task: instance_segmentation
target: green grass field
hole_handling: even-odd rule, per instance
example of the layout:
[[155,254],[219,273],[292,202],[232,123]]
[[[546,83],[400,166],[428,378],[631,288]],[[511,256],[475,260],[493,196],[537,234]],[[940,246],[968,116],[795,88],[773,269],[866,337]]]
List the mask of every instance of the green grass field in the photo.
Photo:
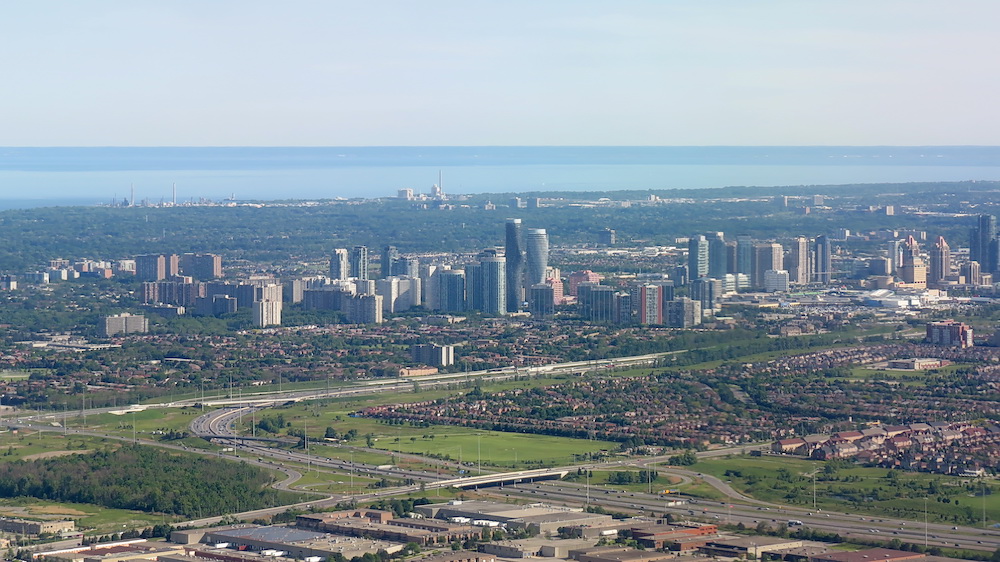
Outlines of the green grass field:
[[832,464],[788,457],[738,457],[700,461],[691,468],[732,482],[733,488],[761,500],[813,507],[813,477],[815,473],[815,508],[862,513],[915,520],[923,520],[925,507],[930,520],[967,525],[982,525],[984,506],[987,524],[995,523],[1000,516],[1000,489],[995,483],[934,474],[893,471],[885,469]]
[[400,435],[394,437],[392,432],[375,443],[376,447],[394,451],[427,455],[435,455],[486,467],[519,468],[534,466],[552,466],[577,462],[582,454],[617,450],[619,444],[605,441],[591,441],[531,434],[499,432],[443,426],[434,426],[427,428],[408,428],[416,431],[401,432],[406,426],[382,426],[385,431],[400,427]]
[[[144,438],[155,438],[159,432],[178,431],[187,430],[189,425],[194,418],[202,414],[202,410],[192,407],[185,408],[151,408],[137,412],[129,412],[124,409],[116,413],[101,414],[96,416],[88,416],[86,428],[131,437],[133,425],[138,436]],[[70,427],[82,427],[82,418],[75,418],[70,423]]]
[[0,370],[0,380],[10,381],[17,380],[23,380],[29,378],[32,373],[28,371],[16,370]]
[[[413,453],[469,462],[502,468],[548,466],[570,463],[586,453],[596,453],[602,450],[616,451],[620,444],[603,441],[588,441],[531,434],[505,433],[446,426],[419,427],[410,425],[390,425],[378,420],[350,416],[354,412],[371,405],[419,400],[431,400],[453,395],[457,390],[425,390],[417,393],[397,393],[360,398],[320,400],[273,408],[257,413],[255,419],[259,421],[264,416],[282,415],[291,428],[306,429],[313,441],[321,441],[328,426],[342,434],[355,430],[359,437],[349,444],[355,446],[367,446],[367,435],[372,436],[372,447],[390,452]],[[534,379],[527,381],[513,381],[482,387],[487,391],[493,392],[507,389],[560,382],[555,379]],[[240,430],[250,434],[253,419],[245,417]],[[336,452],[328,457],[346,459],[344,452]],[[356,462],[367,462],[356,456]]]
[[90,451],[100,447],[115,445],[114,441],[93,437],[72,435],[66,436],[60,433],[50,432],[39,432],[23,430],[0,432],[0,462],[7,462],[17,460],[28,460],[35,458]]
[[89,504],[65,503],[58,503],[30,498],[13,498],[9,499],[0,499],[0,516],[54,519],[70,518],[76,521],[78,529],[90,534],[97,534],[119,532],[126,528],[140,528],[162,523],[170,523],[180,520],[172,516],[146,513],[128,510],[105,508]]

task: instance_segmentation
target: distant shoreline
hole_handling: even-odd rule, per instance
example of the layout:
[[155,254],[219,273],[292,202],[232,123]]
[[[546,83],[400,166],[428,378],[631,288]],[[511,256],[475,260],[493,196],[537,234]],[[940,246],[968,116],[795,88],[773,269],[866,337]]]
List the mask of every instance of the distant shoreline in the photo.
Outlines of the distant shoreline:
[[840,147],[521,147],[102,147],[0,148],[0,200],[47,201],[54,199],[109,203],[134,196],[137,201],[250,200],[359,198],[391,197],[404,188],[427,194],[432,184],[441,183],[446,193],[455,194],[701,189],[735,186],[791,186],[1000,180],[1000,146]]

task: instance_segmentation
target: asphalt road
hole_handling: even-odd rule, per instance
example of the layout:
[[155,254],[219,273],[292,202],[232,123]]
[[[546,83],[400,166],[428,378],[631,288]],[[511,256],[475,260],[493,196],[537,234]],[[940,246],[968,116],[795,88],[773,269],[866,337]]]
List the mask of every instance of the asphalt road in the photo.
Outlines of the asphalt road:
[[[906,542],[992,551],[1000,546],[1000,531],[893,519],[877,519],[843,513],[814,511],[771,504],[746,497],[718,478],[681,469],[656,466],[656,470],[688,479],[700,478],[728,497],[726,503],[688,498],[689,504],[669,507],[664,496],[593,487],[589,490],[580,483],[556,482],[510,485],[494,489],[494,493],[577,505],[592,504],[614,510],[648,514],[668,512],[678,516],[753,526],[762,522],[771,525],[787,525],[788,520],[800,520],[807,526],[844,535],[887,539],[898,538]],[[617,367],[646,365],[667,354],[651,354],[597,362],[574,362],[523,369],[508,368],[481,372],[438,375],[405,380],[361,381],[351,387],[335,389],[248,394],[236,399],[217,399],[206,401],[206,405],[236,405],[240,407],[220,410],[194,419],[190,428],[197,434],[217,438],[261,458],[242,461],[282,471],[286,477],[277,485],[288,489],[301,475],[295,470],[279,463],[290,461],[334,470],[356,470],[369,476],[382,474],[396,478],[412,478],[417,484],[368,492],[357,495],[332,495],[301,503],[298,507],[327,507],[346,500],[363,501],[418,491],[422,485],[427,489],[434,489],[439,481],[451,477],[424,472],[398,470],[385,471],[371,467],[267,446],[265,441],[250,441],[235,435],[231,424],[241,416],[249,414],[251,405],[262,407],[292,401],[392,392],[451,384],[469,379],[505,380],[518,376],[544,376]],[[22,414],[8,417],[0,422],[9,426],[96,436],[126,441],[133,439],[84,430],[63,428],[67,419],[82,415],[79,410],[74,412]],[[571,470],[614,466],[650,466],[666,459],[660,458],[625,461],[608,464],[588,463],[564,468]],[[290,505],[235,514],[238,519],[251,519],[284,512]],[[754,446],[741,446],[733,448],[704,452],[698,456],[721,456],[744,451]],[[140,443],[204,454],[213,454],[181,446],[138,439]],[[199,400],[187,400],[143,407],[176,407],[195,405]],[[222,516],[186,522],[192,525],[204,525],[218,522]],[[86,415],[129,409],[118,407],[86,410]]]

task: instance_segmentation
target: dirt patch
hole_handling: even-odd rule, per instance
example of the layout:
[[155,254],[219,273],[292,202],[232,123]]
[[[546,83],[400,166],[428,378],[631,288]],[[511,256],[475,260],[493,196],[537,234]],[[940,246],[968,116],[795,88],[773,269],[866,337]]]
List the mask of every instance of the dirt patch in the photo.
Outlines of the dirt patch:
[[27,506],[27,510],[36,515],[52,515],[75,516],[87,516],[89,513],[65,506],[53,505],[33,505]]
[[28,514],[28,510],[24,507],[10,506],[0,506],[0,515],[12,517],[22,517]]
[[83,454],[91,452],[91,450],[64,450],[62,451],[53,451],[34,454],[23,457],[24,460],[32,460],[65,456],[76,454]]

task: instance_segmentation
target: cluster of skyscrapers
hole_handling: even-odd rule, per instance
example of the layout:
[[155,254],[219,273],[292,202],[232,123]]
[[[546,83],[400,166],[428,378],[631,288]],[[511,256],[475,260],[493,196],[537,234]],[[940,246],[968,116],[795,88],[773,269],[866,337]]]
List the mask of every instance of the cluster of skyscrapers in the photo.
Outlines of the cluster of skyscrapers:
[[[355,299],[371,296],[371,303],[365,309],[378,308],[377,312],[355,315],[371,322],[381,322],[382,313],[400,312],[419,306],[438,311],[455,312],[478,311],[488,315],[503,315],[524,310],[533,288],[547,287],[550,292],[549,309],[561,293],[561,282],[548,268],[549,242],[546,230],[539,228],[523,229],[521,219],[507,219],[503,248],[486,248],[465,263],[421,263],[415,258],[402,256],[395,246],[386,246],[382,249],[378,281],[370,279],[372,269],[367,246],[336,249],[332,253],[328,277],[301,280],[298,291],[293,287],[292,302],[302,301],[307,309],[329,309],[349,312]],[[553,288],[559,280],[558,290]]]
[[[381,323],[385,315],[417,308],[450,313],[479,312],[487,316],[528,312],[537,317],[553,316],[557,305],[576,302],[580,315],[594,322],[690,327],[719,309],[721,296],[744,291],[784,292],[805,285],[831,285],[853,279],[870,288],[942,288],[958,284],[988,284],[1000,274],[1000,244],[995,216],[981,215],[971,230],[969,255],[956,264],[947,241],[939,236],[921,252],[926,233],[914,231],[885,231],[885,249],[864,259],[850,255],[833,243],[851,240],[851,233],[843,228],[835,237],[823,235],[810,239],[800,235],[780,242],[740,236],[727,240],[722,231],[687,237],[686,250],[664,262],[664,272],[621,277],[614,285],[603,284],[601,276],[588,270],[567,275],[567,296],[559,270],[549,266],[549,236],[545,228],[526,228],[519,217],[506,219],[503,244],[470,255],[422,261],[402,254],[396,246],[386,245],[374,260],[367,246],[333,249],[327,275],[281,282],[274,277],[258,277],[235,283],[221,283],[221,257],[211,254],[157,255],[136,256],[133,271],[143,282],[143,301],[149,304],[190,307],[197,314],[221,315],[252,306],[256,326],[281,324],[282,301],[302,304],[306,310],[339,310],[353,323]],[[615,232],[606,229],[612,242]]]

